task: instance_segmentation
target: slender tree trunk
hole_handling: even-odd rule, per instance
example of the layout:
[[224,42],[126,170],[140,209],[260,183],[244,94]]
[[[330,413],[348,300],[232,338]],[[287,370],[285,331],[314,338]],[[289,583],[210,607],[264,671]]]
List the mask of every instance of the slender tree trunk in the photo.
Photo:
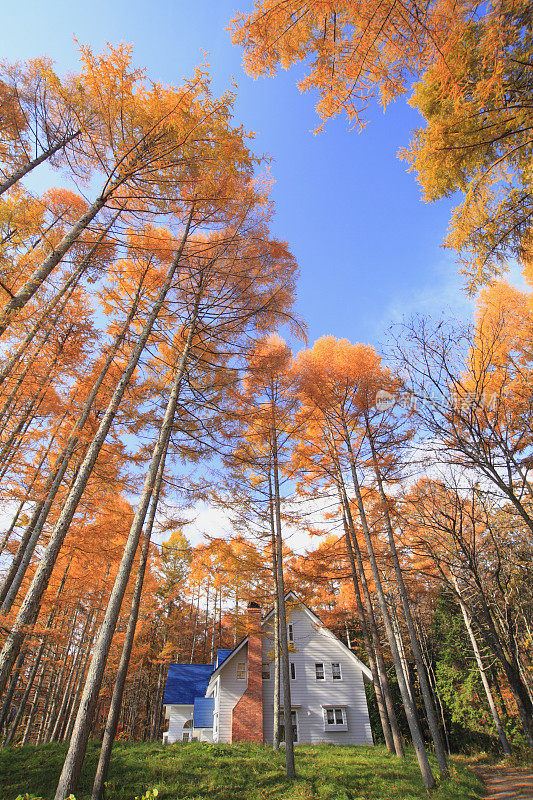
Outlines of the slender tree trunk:
[[[63,664],[57,678],[55,690],[52,699],[49,717],[49,721],[44,736],[44,742],[47,743],[52,740],[54,732],[59,715],[59,711],[63,698],[66,694],[66,688],[63,682],[64,676],[67,672],[69,653],[73,641],[79,614],[79,607],[77,603],[69,635],[63,651]],[[73,667],[74,661],[73,656],[70,667]],[[69,667],[68,672],[71,671]]]
[[210,663],[215,664],[215,647],[217,610],[217,605],[218,591],[215,586],[214,606],[213,611],[213,615],[211,635]]
[[[343,513],[343,522],[345,533],[345,538],[348,555],[350,563],[354,592],[360,625],[368,660],[372,675],[380,720],[386,746],[389,752],[394,753],[395,747],[388,716],[383,696],[376,662],[368,629],[357,578],[355,561],[345,513]],[[346,630],[348,635],[348,628],[346,624]]]
[[[338,470],[338,483],[341,494],[341,502],[351,538],[352,550],[355,556],[355,560],[359,582],[362,587],[373,646],[376,657],[379,679],[386,706],[387,714],[393,739],[395,753],[399,758],[404,758],[404,747],[398,724],[391,691],[381,647],[380,638],[364,568],[361,551],[356,533],[350,506],[341,472]],[[336,457],[338,466],[338,457]]]
[[467,631],[471,642],[478,668],[489,706],[502,748],[505,755],[511,755],[511,749],[508,741],[492,694],[479,648],[472,626],[468,612],[464,603],[460,597],[457,582],[454,580],[458,596],[459,602],[465,625]]
[[116,336],[110,351],[86,400],[77,422],[45,485],[45,489],[48,493],[44,501],[38,503],[23,534],[19,547],[6,575],[0,591],[0,601],[2,601],[2,612],[7,613],[11,608],[21,584],[41,533],[71,459],[79,442],[79,435],[88,419],[99,391],[120,347],[126,336],[137,310],[141,295],[141,291],[146,272],[142,276],[130,310],[120,331]]
[[110,400],[109,404],[80,468],[76,482],[67,498],[44,553],[13,626],[5,641],[0,657],[0,692],[4,689],[11,669],[25,636],[25,628],[33,623],[37,615],[40,601],[47,585],[57,557],[99,454],[150,334],[154,323],[162,307],[173,278],[180,261],[188,236],[194,210],[193,206],[179,247],[157,299],[139,337],[135,348]]
[[39,289],[48,276],[59,263],[85,230],[106,204],[114,192],[125,181],[122,176],[109,185],[105,193],[100,195],[74,225],[20,289],[15,293],[0,312],[0,337],[4,332],[20,311]]
[[39,668],[44,650],[44,644],[42,643],[38,650],[30,672],[28,676],[25,689],[21,699],[17,713],[10,729],[6,737],[4,745],[7,746],[13,741],[22,718]]
[[160,737],[160,728],[162,707],[163,691],[163,664],[158,664],[158,678],[156,699],[154,705],[153,719],[151,733],[151,741],[158,741]]
[[441,725],[444,737],[446,749],[448,756],[451,754],[451,750],[446,721],[443,704],[438,689],[435,673],[432,664],[431,657],[424,631],[422,621],[418,619],[419,638],[425,663],[427,673],[435,704],[439,711],[441,720]]
[[206,607],[205,611],[204,634],[204,638],[202,658],[202,662],[205,662],[208,636],[208,624],[209,602],[209,596],[210,582],[208,578],[206,589]]
[[[61,426],[68,413],[66,411],[54,430],[49,442],[34,472],[31,480],[17,509],[8,529],[5,534],[0,545],[0,555],[2,554],[17,523],[21,513],[29,500],[34,486],[40,474]],[[2,599],[0,594],[0,601]]]
[[343,420],[346,445],[349,457],[355,493],[364,536],[381,613],[393,659],[403,703],[415,751],[417,757],[425,787],[429,790],[435,787],[435,781],[425,748],[424,741],[420,727],[416,708],[410,697],[399,654],[389,614],[371,538],[356,470],[354,455],[348,430],[345,421]]
[[2,384],[38,332],[41,331],[44,323],[50,313],[65,294],[68,294],[65,300],[61,305],[59,311],[51,322],[57,321],[83,274],[91,262],[92,257],[117,219],[120,213],[120,210],[112,219],[103,231],[75,271],[63,284],[26,335],[24,339],[16,349],[0,371],[0,385]]
[[5,723],[7,722],[10,709],[16,687],[26,654],[26,650],[21,650],[14,668],[2,705],[0,712],[0,735]]
[[163,448],[153,492],[142,544],[139,563],[125,638],[108,714],[97,768],[93,786],[91,800],[104,800],[104,789],[110,762],[113,744],[116,734],[128,668],[134,641],[144,579],[148,558],[152,531],[158,504],[171,428],[169,428]]
[[278,467],[278,455],[276,421],[274,417],[272,428],[272,467],[274,495],[274,514],[276,534],[276,545],[278,588],[278,605],[281,660],[281,686],[283,697],[283,711],[285,739],[286,772],[287,778],[292,779],[296,777],[296,773],[294,757],[294,743],[293,739],[291,697],[287,627],[283,567],[283,547],[281,513],[281,506]]
[[89,612],[86,617],[80,637],[75,655],[73,656],[63,693],[62,699],[51,734],[51,740],[56,741],[58,740],[60,732],[64,725],[66,715],[66,711],[69,704],[71,686],[75,680],[84,649],[85,641],[88,629],[91,623],[92,614]]
[[370,425],[368,417],[365,412],[366,431],[371,450],[374,469],[391,553],[403,610],[417,672],[428,723],[435,750],[436,757],[441,777],[449,780],[450,775],[444,746],[436,712],[422,654],[418,640],[410,607],[410,603],[402,572],[395,540],[389,509],[389,503],[384,490],[382,476],[375,447],[374,437]]
[[36,167],[50,158],[56,153],[81,134],[81,130],[78,130],[64,137],[58,142],[46,150],[38,156],[30,160],[23,166],[18,169],[8,178],[0,184],[0,196]]
[[269,473],[269,516],[271,532],[272,564],[272,573],[274,588],[274,681],[273,704],[273,748],[275,751],[279,750],[280,742],[280,646],[279,603],[278,578],[277,555],[276,534],[274,518],[272,487],[271,477]]
[[71,792],[76,790],[86,750],[88,738],[108,654],[145,518],[155,485],[160,462],[166,449],[167,439],[170,435],[177,406],[181,384],[185,371],[196,326],[199,304],[203,288],[200,283],[186,341],[182,352],[158,438],[155,445],[140,499],[106,611],[89,669],[68,752],[65,760],[54,800],[65,800]]
[[[47,667],[44,662],[41,667],[39,678],[34,694],[30,712],[26,725],[22,740],[21,741],[21,746],[25,746],[28,742],[30,738],[34,719],[37,714],[42,686],[46,675]],[[46,646],[43,650],[43,656],[47,647]]]
[[196,636],[198,625],[199,614],[200,604],[200,594],[201,588],[199,583],[198,588],[198,594],[196,600],[196,607],[194,617],[194,622],[192,634],[191,648],[189,662],[191,665],[193,662],[194,654],[195,650]]
[[409,695],[413,703],[415,703],[415,694],[411,678],[408,659],[403,639],[395,603],[395,597],[390,593],[385,595],[388,603],[391,622],[397,645]]

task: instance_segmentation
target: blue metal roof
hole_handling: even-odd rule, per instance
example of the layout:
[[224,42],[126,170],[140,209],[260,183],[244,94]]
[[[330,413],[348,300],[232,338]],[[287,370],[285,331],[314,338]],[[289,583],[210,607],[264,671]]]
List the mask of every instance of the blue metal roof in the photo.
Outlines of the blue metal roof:
[[216,666],[217,669],[229,656],[233,651],[233,649],[218,649],[217,651]]
[[196,698],[204,696],[209,680],[214,668],[212,664],[170,664],[168,674],[163,701],[163,705],[174,705],[187,704],[193,705]]
[[214,697],[197,697],[194,701],[193,724],[194,728],[213,728],[214,701]]

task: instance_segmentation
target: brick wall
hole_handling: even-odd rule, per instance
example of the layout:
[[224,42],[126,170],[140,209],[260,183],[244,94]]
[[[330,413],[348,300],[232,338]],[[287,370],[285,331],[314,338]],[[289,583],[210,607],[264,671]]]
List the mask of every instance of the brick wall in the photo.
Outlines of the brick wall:
[[260,625],[261,621],[261,609],[251,606],[247,611],[248,642],[247,671],[247,688],[242,696],[233,708],[232,717],[232,742],[247,741],[259,743],[263,742],[262,676],[262,646]]

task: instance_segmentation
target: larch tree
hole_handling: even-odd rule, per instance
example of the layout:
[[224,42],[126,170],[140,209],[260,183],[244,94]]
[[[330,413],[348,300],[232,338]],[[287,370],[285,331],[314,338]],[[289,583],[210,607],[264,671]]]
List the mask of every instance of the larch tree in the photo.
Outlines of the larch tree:
[[476,0],[462,0],[458,3],[436,0],[426,3],[365,0],[356,4],[342,0],[332,2],[256,0],[252,13],[238,13],[231,24],[234,42],[244,48],[244,68],[256,78],[304,62],[306,73],[299,83],[300,89],[319,92],[317,111],[323,122],[344,112],[352,125],[362,129],[367,107],[376,96],[383,107],[408,91],[417,79],[411,101],[427,120],[427,126],[416,131],[410,147],[403,153],[417,172],[427,199],[433,200],[462,191],[466,198],[455,212],[446,244],[457,249],[472,289],[507,268],[510,257],[523,257],[530,247],[532,226],[531,181],[532,134],[531,95],[533,35],[529,0],[481,3]]
[[[409,690],[376,556],[368,510],[365,506],[363,481],[366,474],[366,458],[361,453],[364,442],[361,432],[361,426],[364,422],[364,410],[368,397],[368,392],[379,359],[372,347],[361,345],[352,345],[346,340],[337,341],[334,337],[323,337],[308,354],[302,354],[301,372],[306,374],[307,398],[326,416],[331,437],[337,441],[341,449],[337,467],[338,475],[347,474],[351,480],[379,606],[393,660],[404,707],[421,772],[426,788],[431,789],[436,785],[428,758],[415,704]],[[353,533],[352,544],[356,538],[348,495],[345,482],[339,480],[344,513]],[[441,768],[445,774],[445,756]]]

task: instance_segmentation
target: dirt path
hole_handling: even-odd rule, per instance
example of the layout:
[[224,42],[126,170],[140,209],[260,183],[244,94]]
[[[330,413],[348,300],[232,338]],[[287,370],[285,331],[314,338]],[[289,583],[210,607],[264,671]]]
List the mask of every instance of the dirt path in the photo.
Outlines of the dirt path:
[[503,767],[497,765],[481,764],[472,766],[473,770],[484,783],[487,791],[484,800],[533,800],[533,770]]

